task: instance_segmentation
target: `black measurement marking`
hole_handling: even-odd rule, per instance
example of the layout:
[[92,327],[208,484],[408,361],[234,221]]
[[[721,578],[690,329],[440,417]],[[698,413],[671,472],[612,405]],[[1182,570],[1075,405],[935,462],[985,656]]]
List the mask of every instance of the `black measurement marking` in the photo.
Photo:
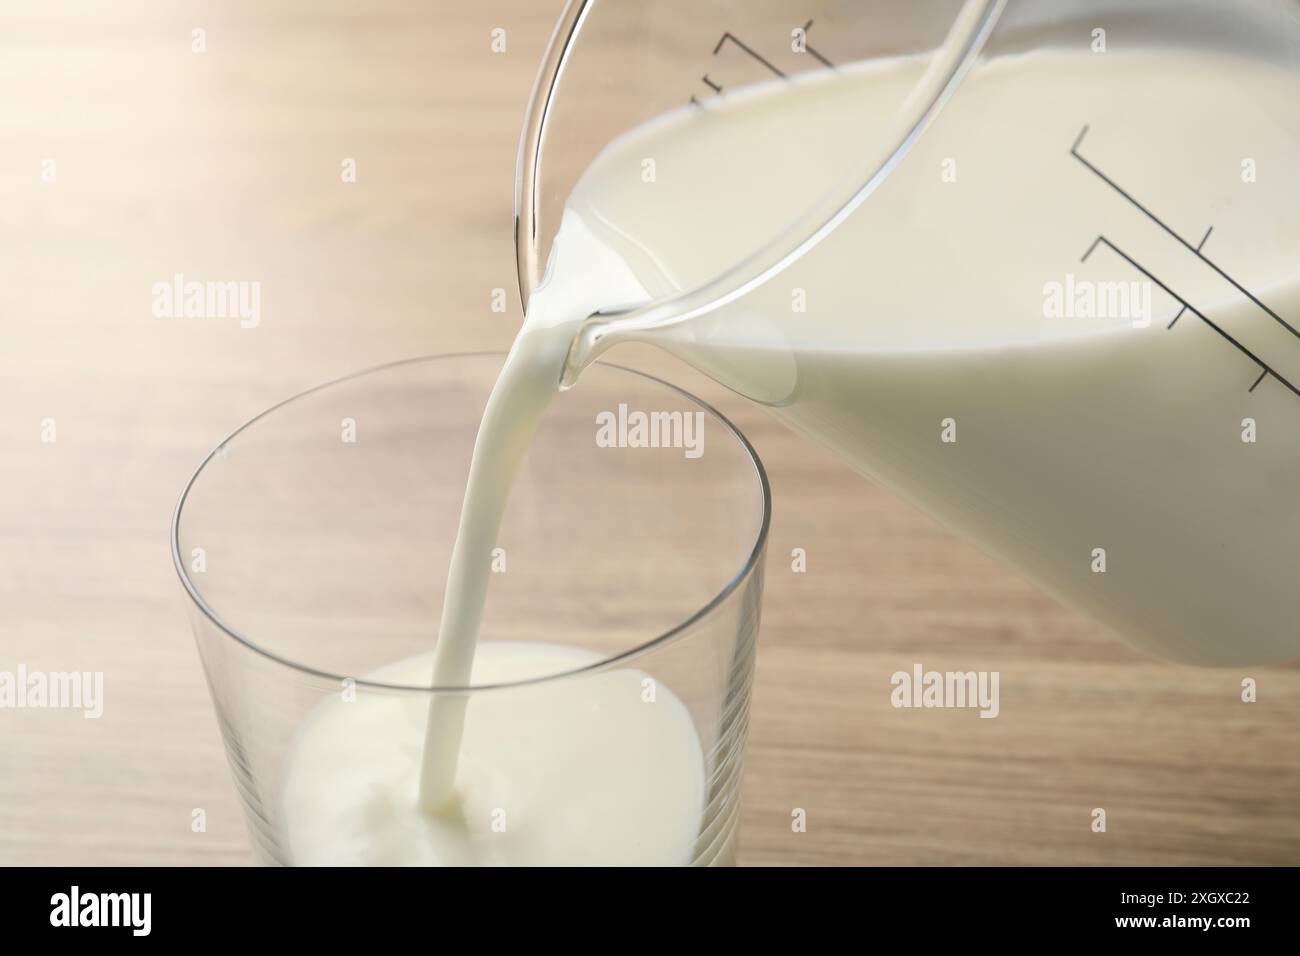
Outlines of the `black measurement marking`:
[[814,21],[810,19],[803,27],[804,35],[804,50],[811,55],[828,68],[835,69],[834,64],[827,58],[811,46],[807,41],[807,35],[811,28]]
[[1104,244],[1152,282],[1181,304],[1183,308],[1196,316],[1255,363],[1264,372],[1259,378],[1270,375],[1285,386],[1294,394],[1300,397],[1300,389],[1278,373],[1248,348],[1176,293],[1172,289],[1111,242],[1102,234],[1089,247],[1083,258],[1083,262],[1099,244]]
[[1185,312],[1186,310],[1186,305],[1182,306],[1177,314],[1172,321],[1168,324],[1167,329],[1172,329],[1173,327]]
[[[723,33],[713,51],[713,55],[717,56],[729,39],[735,45],[778,77],[789,80],[789,76],[778,67],[732,33],[728,31]],[[813,25],[814,21],[810,19],[803,25],[804,41],[803,50],[811,55],[827,68],[834,70],[835,66],[827,57],[807,42],[807,35]],[[718,95],[722,93],[724,87],[712,81],[706,73],[701,79]],[[705,104],[692,94],[689,104],[703,109]]]
[[[1078,153],[1078,148],[1090,128],[1085,124],[1071,149],[1071,155],[1147,217],[1194,254],[1252,302],[1299,339],[1300,332],[1204,255],[1200,250],[1200,246],[1193,246],[1184,238],[1086,159]],[[1206,239],[1210,236],[1207,230]]]
[[1070,150],[1071,154],[1077,158],[1078,158],[1077,150],[1079,145],[1081,144],[1090,126],[1085,125],[1076,139]]
[[1203,248],[1205,243],[1208,239],[1213,229],[1212,224],[1207,230],[1206,234],[1197,246],[1195,251],[1199,252]]
[[1251,386],[1248,392],[1252,393],[1258,385],[1262,382],[1265,377],[1269,374],[1267,370],[1260,373],[1260,375]]
[[716,56],[725,44],[727,40],[731,40],[734,44],[771,71],[780,78],[787,78],[786,74],[756,51],[728,31],[724,33],[712,53]]

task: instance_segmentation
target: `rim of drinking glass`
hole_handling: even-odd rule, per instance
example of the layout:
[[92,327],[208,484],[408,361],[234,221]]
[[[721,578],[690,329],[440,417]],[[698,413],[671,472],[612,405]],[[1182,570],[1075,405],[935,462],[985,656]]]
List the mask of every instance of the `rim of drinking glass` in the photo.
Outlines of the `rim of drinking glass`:
[[522,680],[487,684],[450,686],[396,684],[332,673],[274,653],[234,627],[209,605],[191,578],[180,554],[179,533],[183,510],[191,490],[206,466],[235,438],[261,420],[288,405],[323,390],[365,376],[419,363],[472,358],[497,358],[504,361],[506,352],[473,351],[429,354],[376,365],[315,385],[273,404],[236,427],[206,454],[184,485],[173,512],[170,537],[173,565],[188,596],[203,616],[222,634],[270,661],[309,676],[334,681],[352,680],[354,686],[378,690],[468,694],[541,684],[587,674],[627,662],[682,635],[716,611],[754,571],[763,554],[770,528],[771,494],[768,476],[759,455],[747,437],[720,410],[684,389],[651,374],[614,363],[596,361],[596,365],[634,375],[674,392],[712,416],[737,440],[745,452],[759,482],[762,501],[762,520],[750,551],[742,565],[719,592],[685,620],[640,644],[584,666]]

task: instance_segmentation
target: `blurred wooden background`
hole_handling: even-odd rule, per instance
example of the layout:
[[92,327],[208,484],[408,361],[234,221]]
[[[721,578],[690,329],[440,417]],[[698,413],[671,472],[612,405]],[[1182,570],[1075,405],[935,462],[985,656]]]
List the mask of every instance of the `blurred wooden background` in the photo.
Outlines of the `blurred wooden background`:
[[[414,354],[507,346],[520,320],[511,237],[513,168],[522,110],[560,0],[482,0],[478,3],[137,0],[100,6],[52,0],[10,0],[0,12],[0,593],[0,669],[104,670],[106,714],[0,711],[0,863],[244,864],[251,857],[167,547],[168,520],[182,482],[219,435],[276,400],[347,371]],[[1300,864],[1300,669],[1203,670],[1160,663],[1127,649],[915,511],[684,369],[668,374],[716,399],[752,437],[772,472],[775,510],[740,853],[743,864]],[[927,668],[1001,671],[1002,716],[981,721],[974,712],[893,710],[888,676],[919,661]],[[150,315],[152,284],[176,274],[261,281],[262,324],[250,330],[231,320],[165,320]],[[1239,701],[1242,677],[1259,681],[1259,703]],[[509,289],[510,312],[491,312],[491,289]],[[1090,832],[1091,808],[1107,809],[1108,833]],[[808,552],[807,573],[790,571],[794,547]],[[507,30],[507,52],[491,52],[491,30]],[[341,182],[341,161],[357,160],[357,183]],[[191,832],[191,810],[207,810],[207,832]],[[807,811],[807,833],[791,832],[793,809]],[[57,442],[41,443],[42,420],[56,420]],[[193,29],[205,30],[206,53],[192,53]]]

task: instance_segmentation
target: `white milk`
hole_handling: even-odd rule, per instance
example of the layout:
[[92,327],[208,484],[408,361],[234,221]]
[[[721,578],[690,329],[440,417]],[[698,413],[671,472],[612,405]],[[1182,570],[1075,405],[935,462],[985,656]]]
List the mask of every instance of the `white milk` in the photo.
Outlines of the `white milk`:
[[[299,865],[681,865],[691,861],[704,799],[703,757],[688,712],[678,699],[661,687],[652,706],[642,702],[641,671],[622,670],[476,694],[460,741],[458,779],[463,798],[448,812],[433,815],[419,808],[418,791],[426,707],[421,696],[359,690],[356,701],[331,700],[319,707],[299,733],[287,772],[282,804],[291,858]],[[479,685],[518,681],[578,669],[600,660],[594,653],[569,647],[485,641],[474,654],[473,683]],[[431,660],[428,655],[387,666],[368,679],[417,687],[428,682]]]

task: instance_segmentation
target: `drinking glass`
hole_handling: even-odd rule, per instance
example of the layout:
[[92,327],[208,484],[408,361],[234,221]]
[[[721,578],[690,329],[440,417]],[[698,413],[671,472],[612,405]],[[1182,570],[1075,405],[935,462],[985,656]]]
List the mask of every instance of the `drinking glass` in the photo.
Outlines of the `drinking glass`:
[[[602,677],[624,669],[646,675],[683,706],[699,743],[702,784],[693,847],[679,862],[700,865],[734,863],[742,766],[751,694],[770,503],[764,468],[747,440],[715,409],[670,384],[631,370],[599,363],[548,409],[512,491],[500,534],[479,641],[559,643],[592,654],[593,664],[512,683],[459,687],[402,684],[367,678],[379,668],[435,649],[444,586],[479,418],[504,357],[493,353],[423,357],[380,367],[309,390],[262,413],[237,429],[202,462],[180,496],[172,526],[173,558],[187,597],[193,629],[256,854],[264,863],[289,865],[331,858],[328,833],[295,843],[284,797],[287,774],[305,725],[346,692],[358,701],[397,698],[425,707],[440,693],[467,697],[467,729],[489,696],[493,707],[573,706]],[[696,429],[664,426],[654,444],[626,425],[638,412],[662,414],[656,423],[694,422]],[[617,765],[653,778],[657,768],[638,764],[637,740],[626,740]],[[578,845],[566,859],[636,863],[638,858],[608,860],[609,847]],[[579,806],[580,788],[599,791],[608,780],[572,781]],[[345,732],[337,741],[339,763],[350,760]],[[572,748],[609,746],[593,738],[572,740]],[[644,807],[626,814],[626,827],[635,829]]]

